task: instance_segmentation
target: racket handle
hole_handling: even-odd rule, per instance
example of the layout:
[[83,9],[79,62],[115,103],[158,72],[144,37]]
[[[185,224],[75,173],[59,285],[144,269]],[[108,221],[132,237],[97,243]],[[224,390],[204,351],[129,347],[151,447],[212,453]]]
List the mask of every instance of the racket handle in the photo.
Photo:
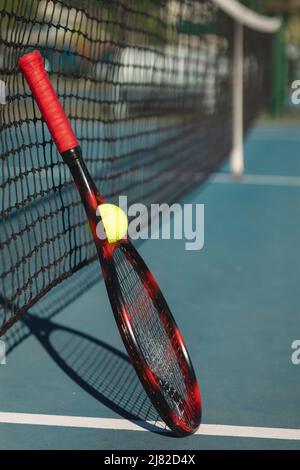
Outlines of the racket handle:
[[70,123],[54,90],[44,66],[41,54],[37,51],[33,51],[19,58],[18,63],[21,70],[26,79],[50,132],[53,139],[60,153],[62,153],[78,146],[78,142],[72,129]]

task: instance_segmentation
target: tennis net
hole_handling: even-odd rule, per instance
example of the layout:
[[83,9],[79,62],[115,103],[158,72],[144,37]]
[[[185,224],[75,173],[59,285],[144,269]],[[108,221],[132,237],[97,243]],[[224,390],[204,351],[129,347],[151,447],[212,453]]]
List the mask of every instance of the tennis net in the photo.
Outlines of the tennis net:
[[[20,72],[17,66],[17,58],[33,49],[38,49],[44,58],[47,71],[82,147],[88,168],[105,198],[115,203],[119,195],[127,195],[129,203],[171,203],[203,180],[229,155],[233,145],[233,101],[235,77],[236,17],[222,8],[222,1],[102,0],[0,0],[0,78],[5,85],[6,101],[3,95],[0,110],[1,133],[0,137],[1,163],[0,186],[1,215],[0,226],[0,335],[52,288],[95,259],[96,253],[78,195]],[[245,133],[269,98],[271,86],[271,64],[273,36],[270,30],[244,25],[243,54],[244,112],[243,127]]]

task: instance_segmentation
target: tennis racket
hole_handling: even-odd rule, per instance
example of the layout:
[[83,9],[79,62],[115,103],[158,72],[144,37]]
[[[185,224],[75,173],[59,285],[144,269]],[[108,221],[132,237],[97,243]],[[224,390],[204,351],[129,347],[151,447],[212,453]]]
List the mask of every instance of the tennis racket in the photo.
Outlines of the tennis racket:
[[70,170],[84,206],[96,247],[113,313],[130,359],[148,395],[159,414],[170,429],[180,435],[187,435],[195,432],[199,426],[201,418],[201,401],[199,388],[192,364],[182,337],[168,306],[155,280],[143,260],[127,237],[114,244],[109,243],[107,239],[99,238],[95,230],[99,222],[99,205],[104,203],[104,199],[96,187],[83,160],[81,149],[45,70],[42,58],[38,51],[33,51],[20,58],[19,65],[27,81],[60,154]]

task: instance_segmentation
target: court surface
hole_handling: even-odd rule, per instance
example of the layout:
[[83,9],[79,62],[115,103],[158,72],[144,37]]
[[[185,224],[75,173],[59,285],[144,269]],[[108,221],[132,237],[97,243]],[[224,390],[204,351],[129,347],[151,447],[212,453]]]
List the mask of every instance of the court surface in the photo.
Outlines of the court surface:
[[[171,436],[155,424],[156,415],[149,405],[124,352],[111,312],[97,263],[84,269],[52,291],[32,309],[25,322],[20,322],[4,337],[8,350],[6,365],[0,365],[0,449],[300,449],[300,422],[299,407],[300,367],[292,364],[292,342],[300,338],[299,303],[300,178],[299,133],[297,125],[261,124],[251,132],[246,145],[246,173],[240,181],[231,179],[228,163],[206,183],[183,198],[182,203],[205,203],[205,245],[201,251],[185,251],[185,240],[152,240],[144,242],[138,247],[162,288],[188,345],[200,384],[203,402],[203,423],[197,435],[182,439]],[[155,423],[145,423],[145,418]]]

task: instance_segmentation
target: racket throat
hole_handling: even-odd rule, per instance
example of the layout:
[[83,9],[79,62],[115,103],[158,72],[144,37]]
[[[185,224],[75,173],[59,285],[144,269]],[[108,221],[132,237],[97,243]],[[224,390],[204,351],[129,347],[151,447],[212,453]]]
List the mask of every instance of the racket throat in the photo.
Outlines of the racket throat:
[[86,212],[89,224],[93,234],[94,239],[98,244],[99,240],[96,234],[96,229],[99,222],[99,216],[98,209],[99,205],[104,203],[104,200],[94,183],[82,157],[81,147],[78,146],[60,154],[64,161],[68,166],[75,183]]

